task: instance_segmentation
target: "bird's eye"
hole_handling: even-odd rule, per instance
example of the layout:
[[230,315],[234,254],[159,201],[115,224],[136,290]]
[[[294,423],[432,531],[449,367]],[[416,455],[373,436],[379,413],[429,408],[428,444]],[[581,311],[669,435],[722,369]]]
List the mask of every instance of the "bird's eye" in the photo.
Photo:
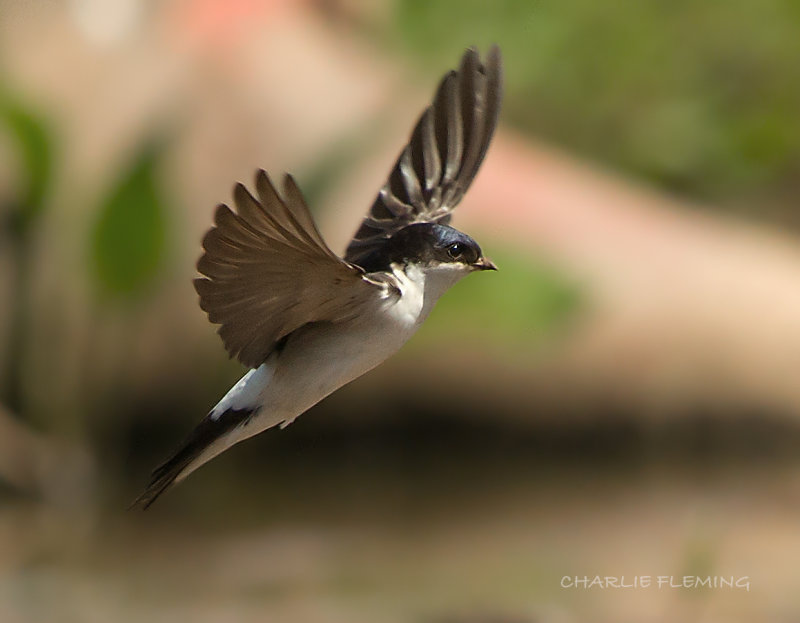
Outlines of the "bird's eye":
[[447,252],[450,257],[454,259],[458,259],[461,258],[465,250],[465,245],[457,242],[452,244],[447,247]]

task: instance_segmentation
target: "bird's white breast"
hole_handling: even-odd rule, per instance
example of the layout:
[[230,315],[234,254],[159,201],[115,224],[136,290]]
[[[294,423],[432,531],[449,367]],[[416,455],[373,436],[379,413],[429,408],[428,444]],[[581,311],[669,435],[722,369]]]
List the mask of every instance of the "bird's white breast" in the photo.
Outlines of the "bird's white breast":
[[237,435],[238,439],[248,437],[277,424],[285,425],[337,389],[364,374],[390,357],[416,332],[442,293],[466,273],[450,269],[424,270],[411,266],[406,272],[397,268],[393,271],[394,285],[401,294],[375,298],[375,304],[353,319],[345,322],[312,324],[295,332],[280,353],[270,357],[260,368],[249,373],[223,400],[216,410],[224,403],[238,403],[252,400],[261,409],[257,417]]
[[293,336],[278,359],[274,376],[263,397],[265,406],[271,406],[284,414],[285,421],[289,421],[332,392],[375,367],[392,355],[412,336],[421,323],[425,303],[424,282],[397,271],[395,284],[400,291],[400,295],[375,300],[376,304],[354,319],[343,323],[313,325]]
[[396,286],[400,291],[400,298],[388,298],[377,312],[381,315],[386,315],[389,320],[389,331],[397,330],[401,333],[409,328],[413,332],[421,323],[423,319],[422,315],[425,302],[425,275],[421,270],[414,268],[404,271],[396,267],[393,271]]

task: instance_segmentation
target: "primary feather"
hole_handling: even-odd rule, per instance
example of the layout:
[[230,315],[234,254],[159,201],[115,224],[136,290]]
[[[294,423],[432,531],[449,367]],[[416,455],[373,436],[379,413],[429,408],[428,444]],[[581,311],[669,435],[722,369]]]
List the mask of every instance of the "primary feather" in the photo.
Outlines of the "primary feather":
[[194,281],[202,309],[207,312],[210,321],[220,325],[219,333],[230,355],[252,369],[261,365],[282,339],[305,324],[324,321],[341,322],[358,313],[364,303],[376,294],[376,284],[365,277],[362,269],[337,257],[326,245],[316,227],[299,190],[289,175],[284,181],[284,199],[278,194],[264,171],[259,171],[256,180],[258,200],[240,183],[234,189],[235,212],[223,204],[217,208],[214,226],[203,240],[204,253],[198,262],[198,271],[205,276]]
[[463,55],[458,71],[450,71],[442,80],[432,103],[423,113],[368,213],[347,249],[345,260],[358,264],[399,230],[413,222],[448,224],[453,210],[460,201],[474,178],[486,153],[496,126],[502,94],[502,63],[499,49],[493,45],[484,64],[473,47]]

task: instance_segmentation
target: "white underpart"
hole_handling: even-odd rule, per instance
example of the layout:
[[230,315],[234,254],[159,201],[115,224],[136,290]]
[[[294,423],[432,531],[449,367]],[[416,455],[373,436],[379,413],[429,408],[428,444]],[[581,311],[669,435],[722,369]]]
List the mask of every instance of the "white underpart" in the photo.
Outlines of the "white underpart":
[[212,410],[210,414],[211,419],[217,420],[225,412],[230,409],[238,410],[251,408],[258,403],[258,399],[263,389],[269,382],[274,371],[274,362],[263,363],[258,369],[253,369],[246,373],[228,392]]
[[347,323],[312,325],[295,333],[282,352],[270,357],[264,364],[244,375],[212,410],[210,417],[217,420],[229,409],[252,409],[257,411],[247,423],[232,430],[213,444],[178,476],[180,481],[198,467],[236,443],[279,424],[283,427],[335,390],[364,374],[391,356],[416,332],[442,294],[470,271],[466,266],[444,265],[422,268],[411,266],[404,272],[396,267],[393,272],[401,293],[400,297],[376,297],[374,309]]

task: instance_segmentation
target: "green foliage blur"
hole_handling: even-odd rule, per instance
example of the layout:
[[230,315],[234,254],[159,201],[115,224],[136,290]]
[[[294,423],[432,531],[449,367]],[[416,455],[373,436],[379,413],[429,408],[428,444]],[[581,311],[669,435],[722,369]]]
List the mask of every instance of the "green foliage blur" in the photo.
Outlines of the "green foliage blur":
[[560,272],[544,263],[525,258],[489,240],[483,242],[484,249],[493,249],[491,256],[499,268],[496,273],[475,275],[458,284],[441,299],[421,330],[418,342],[463,341],[467,343],[481,343],[484,348],[498,349],[508,354],[515,352],[529,352],[538,346],[542,340],[559,331],[581,308],[582,300],[579,287],[571,282]]
[[14,98],[11,94],[0,90],[0,126],[4,128],[13,139],[13,146],[20,164],[19,168],[22,174],[16,198],[2,197],[3,202],[8,201],[12,204],[8,208],[8,220],[9,233],[16,237],[22,236],[35,222],[45,208],[46,195],[50,185],[53,167],[53,138],[50,132],[48,123],[28,106]]
[[527,132],[667,190],[733,210],[758,209],[757,216],[800,225],[796,211],[786,208],[795,203],[800,165],[800,4],[794,0],[707,2],[640,0],[550,2],[522,0],[441,0],[401,0],[397,6],[396,23],[401,44],[426,67],[438,67],[457,56],[467,41],[485,49],[493,42],[502,46],[507,73],[503,120]]
[[54,168],[54,140],[49,124],[42,115],[0,86],[0,126],[11,138],[11,149],[18,162],[20,177],[14,188],[0,194],[0,214],[3,218],[0,233],[0,243],[8,244],[12,252],[14,293],[9,302],[10,309],[7,346],[4,354],[7,362],[0,385],[0,397],[13,411],[20,411],[22,404],[22,371],[18,363],[24,356],[31,314],[30,279],[32,259],[31,235],[45,211]]
[[145,144],[128,165],[101,205],[92,236],[92,267],[95,280],[101,295],[109,297],[128,297],[142,294],[157,277],[164,258],[166,234],[165,225],[167,208],[163,190],[158,180],[158,169],[164,146],[164,141],[153,141]]

